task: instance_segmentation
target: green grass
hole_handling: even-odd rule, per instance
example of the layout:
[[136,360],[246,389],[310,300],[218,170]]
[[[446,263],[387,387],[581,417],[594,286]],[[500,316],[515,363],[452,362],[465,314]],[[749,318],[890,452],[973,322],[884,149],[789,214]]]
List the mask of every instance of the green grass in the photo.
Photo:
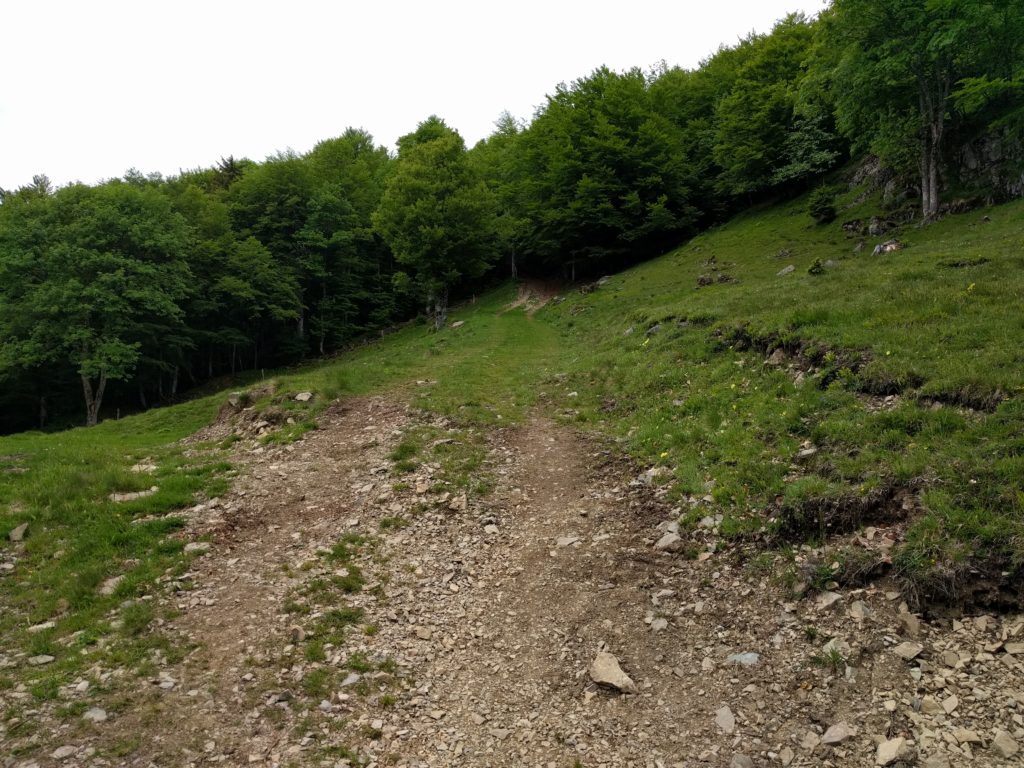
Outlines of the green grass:
[[[57,434],[26,433],[0,438],[0,454],[8,463],[7,472],[0,468],[0,559],[15,562],[15,571],[0,577],[0,645],[8,652],[47,653],[57,660],[44,667],[18,669],[17,674],[31,686],[50,687],[54,681],[67,682],[85,666],[95,665],[102,655],[79,653],[107,637],[106,657],[141,658],[154,640],[146,635],[153,613],[148,604],[136,602],[121,612],[122,627],[117,633],[105,617],[125,600],[151,594],[156,577],[187,568],[181,542],[169,537],[184,524],[173,512],[192,503],[197,494],[217,495],[229,487],[230,464],[186,456],[175,442],[212,421],[220,398],[206,398],[172,408],[160,409],[118,421],[109,421],[91,429],[77,429]],[[111,493],[149,489],[157,485],[157,493],[134,501],[118,503],[108,500]],[[9,543],[8,532],[23,523],[30,525],[23,545]],[[123,576],[111,595],[99,594],[102,583],[113,576]],[[141,459],[158,467],[151,473],[133,473],[130,468]],[[53,621],[54,627],[31,635],[27,627]],[[70,644],[67,639],[75,632],[82,633]]]
[[[262,441],[280,444],[302,439],[336,397],[380,393],[449,419],[450,429],[419,424],[402,437],[390,457],[399,474],[433,462],[443,467],[423,504],[442,491],[484,494],[491,488],[485,460],[489,428],[516,423],[538,408],[588,430],[611,436],[642,465],[663,465],[670,500],[680,500],[686,526],[721,513],[720,537],[775,548],[898,517],[902,498],[917,499],[904,522],[907,540],[894,551],[895,568],[925,595],[946,596],[973,568],[1006,584],[1024,575],[1024,258],[1023,201],[896,232],[907,249],[872,257],[873,237],[858,254],[841,223],[880,212],[874,199],[854,207],[852,192],[839,200],[839,219],[819,226],[806,213],[806,199],[747,213],[586,294],[573,291],[535,316],[504,310],[515,293],[504,287],[452,313],[464,326],[436,333],[416,324],[335,359],[274,374],[271,395],[253,387],[250,402],[280,425]],[[15,572],[0,577],[0,645],[5,651],[56,655],[53,665],[4,672],[11,685],[25,683],[40,700],[95,660],[101,639],[110,658],[138,666],[160,642],[149,607],[138,601],[109,619],[120,603],[154,593],[157,578],[188,567],[174,534],[183,524],[173,513],[199,495],[224,493],[234,470],[222,459],[241,435],[189,456],[176,441],[212,421],[224,394],[86,429],[0,437],[0,560],[16,559]],[[349,572],[307,585],[336,601],[363,588],[367,539],[339,541],[329,559]],[[360,622],[360,616],[331,616],[317,641]],[[118,505],[108,495],[155,486],[157,494]],[[764,362],[776,348],[804,377]],[[10,544],[6,534],[24,521],[31,527],[24,545]],[[845,572],[870,572],[870,565],[836,555]],[[99,595],[99,585],[116,574],[125,576],[111,596]],[[301,615],[317,595],[295,595],[291,606]],[[152,474],[132,473],[130,467],[144,458],[158,466]],[[54,620],[56,627],[29,635],[28,626]],[[316,395],[309,403],[295,403],[294,394],[308,389]],[[406,521],[386,517],[382,530],[398,528]],[[685,497],[711,498],[690,511]],[[800,458],[805,444],[818,450]]]
[[[543,314],[563,331],[570,375],[559,385],[556,400],[582,426],[612,434],[640,461],[670,467],[674,496],[711,494],[713,502],[697,514],[724,513],[724,536],[815,539],[874,520],[891,522],[899,515],[899,491],[919,493],[920,507],[910,514],[906,544],[896,552],[897,570],[928,593],[948,588],[974,566],[1009,583],[1024,565],[1024,444],[1022,428],[1024,380],[1024,230],[1020,226],[1024,202],[948,218],[927,228],[908,228],[895,234],[909,247],[895,253],[871,256],[872,245],[893,235],[869,239],[859,255],[841,227],[844,220],[871,216],[872,203],[842,213],[833,225],[814,225],[800,200],[768,210],[748,213],[665,256],[617,276],[591,294],[574,296]],[[777,347],[785,351],[786,361],[807,370],[800,386],[790,373],[764,363]],[[738,281],[698,287],[698,277],[709,272],[727,274]],[[873,410],[871,396],[901,395],[891,410]],[[821,275],[808,274],[809,265],[832,261]],[[811,457],[796,457],[806,442],[819,449]],[[797,270],[782,277],[776,273],[791,263]]]

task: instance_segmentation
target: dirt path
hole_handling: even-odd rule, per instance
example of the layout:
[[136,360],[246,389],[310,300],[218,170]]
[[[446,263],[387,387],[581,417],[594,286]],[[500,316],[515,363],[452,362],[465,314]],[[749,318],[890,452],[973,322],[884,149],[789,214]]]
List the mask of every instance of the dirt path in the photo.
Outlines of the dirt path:
[[[230,495],[191,511],[189,537],[210,536],[211,549],[170,586],[177,615],[160,629],[191,651],[181,663],[154,658],[153,673],[120,710],[84,733],[59,725],[36,764],[124,765],[465,766],[868,766],[878,764],[878,742],[894,750],[891,764],[1012,766],[1016,758],[1000,735],[1024,745],[1024,619],[1010,616],[931,627],[900,611],[900,598],[881,587],[796,600],[774,574],[786,564],[741,568],[728,552],[715,553],[714,520],[676,542],[671,522],[701,499],[681,499],[675,509],[657,488],[653,473],[639,474],[602,446],[542,417],[483,436],[493,493],[465,497],[444,488],[445,474],[435,455],[475,436],[377,397],[332,406],[316,430],[294,445],[269,448],[239,443],[238,460],[244,470]],[[602,649],[615,655],[638,689],[629,695],[593,684],[587,670]],[[405,434],[426,428],[435,436],[416,470],[398,475],[389,456]],[[60,746],[75,747],[58,759],[45,756]]]

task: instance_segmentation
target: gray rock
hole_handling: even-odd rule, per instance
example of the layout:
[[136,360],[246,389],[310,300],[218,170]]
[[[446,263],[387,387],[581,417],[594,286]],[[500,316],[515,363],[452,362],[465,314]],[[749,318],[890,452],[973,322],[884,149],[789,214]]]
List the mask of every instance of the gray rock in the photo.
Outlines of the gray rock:
[[314,396],[312,392],[305,391],[297,394],[294,399],[298,402],[307,402],[313,399]]
[[821,593],[816,604],[819,609],[824,609],[829,608],[842,600],[843,596],[841,594],[834,592],[829,591]]
[[28,529],[28,523],[23,523],[9,532],[8,537],[11,542],[19,542],[23,541]]
[[51,754],[51,758],[57,760],[64,760],[73,756],[77,753],[78,749],[74,746],[67,745],[58,748]]
[[833,745],[839,744],[856,735],[856,731],[847,723],[844,721],[831,725],[821,739],[822,744]]
[[618,659],[612,654],[605,652],[599,652],[590,666],[589,675],[596,684],[607,686],[626,693],[637,693],[637,687],[633,680],[621,670]]
[[456,329],[462,327],[465,323],[465,321],[459,320],[461,321],[456,321],[452,323],[450,327],[453,329]]
[[733,654],[728,657],[726,661],[731,664],[746,666],[752,666],[757,664],[760,659],[760,655],[755,652],[744,652],[746,653]]
[[749,756],[741,754],[735,754],[730,762],[730,768],[754,768],[754,764],[752,759]]
[[904,244],[897,240],[893,239],[875,246],[873,250],[873,255],[880,255],[901,250],[905,247]]
[[191,542],[185,545],[184,550],[184,554],[202,554],[208,552],[210,549],[210,544],[206,542]]
[[796,268],[795,265],[788,265],[780,270],[777,274],[777,276],[783,276],[788,275],[794,272]]
[[105,722],[108,718],[107,712],[99,707],[94,707],[87,710],[83,715],[83,719],[91,722],[98,723]]
[[678,551],[682,545],[682,540],[680,536],[671,532],[667,532],[658,540],[654,546],[655,550],[673,552]]
[[903,758],[907,757],[909,751],[906,741],[902,736],[897,738],[889,739],[879,744],[877,748],[875,761],[877,766],[888,766]]
[[353,672],[348,674],[344,680],[340,684],[342,688],[348,687],[357,683],[361,679],[361,675],[357,673]]
[[1018,754],[1020,748],[1016,741],[1012,738],[1008,732],[1000,730],[992,741],[990,747],[993,752],[1001,758],[1008,759]]
[[910,661],[917,657],[923,650],[923,646],[919,643],[907,642],[903,642],[893,648],[893,652],[905,660]]
[[788,768],[795,758],[795,752],[790,748],[785,746],[779,753],[779,758],[783,768]]
[[113,594],[124,577],[123,574],[109,578],[100,584],[99,590],[99,594],[103,596],[109,596]]
[[734,714],[727,705],[724,705],[717,710],[715,720],[716,726],[726,734],[732,734],[735,729],[736,723]]
[[148,497],[154,495],[158,490],[158,486],[153,486],[147,490],[135,492],[115,493],[110,494],[108,498],[115,503],[120,503],[132,501]]
[[856,601],[850,605],[849,611],[849,615],[856,620],[863,620],[868,618],[872,613],[871,609],[862,601]]
[[54,656],[42,654],[31,657],[28,660],[29,665],[34,666],[41,666],[49,664],[56,660]]

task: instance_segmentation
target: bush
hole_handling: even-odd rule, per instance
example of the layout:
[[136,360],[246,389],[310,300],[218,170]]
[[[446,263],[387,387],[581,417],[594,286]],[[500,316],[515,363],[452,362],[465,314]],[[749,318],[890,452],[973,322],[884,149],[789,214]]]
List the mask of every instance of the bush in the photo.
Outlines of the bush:
[[808,209],[810,215],[820,224],[824,224],[833,221],[836,217],[837,213],[835,205],[835,198],[833,193],[828,187],[819,187],[810,197]]

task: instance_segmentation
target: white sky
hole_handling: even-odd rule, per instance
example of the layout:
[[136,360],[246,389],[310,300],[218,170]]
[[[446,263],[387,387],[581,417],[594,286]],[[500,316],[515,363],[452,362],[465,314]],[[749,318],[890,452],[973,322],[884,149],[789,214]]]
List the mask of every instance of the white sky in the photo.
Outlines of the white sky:
[[502,109],[527,119],[559,82],[571,82],[603,64],[620,71],[638,65],[646,70],[660,60],[691,68],[723,43],[731,44],[750,31],[769,31],[774,21],[791,11],[820,12],[826,0],[545,0],[515,0],[498,3],[457,0],[328,1],[324,0],[0,0],[0,187],[10,190],[29,183],[33,174],[45,173],[58,185],[78,180],[90,183],[122,174],[130,167],[172,175],[183,169],[209,166],[228,154],[257,160],[290,147],[301,153],[350,126],[363,127],[388,147],[433,112],[460,131],[470,146],[490,133]]

